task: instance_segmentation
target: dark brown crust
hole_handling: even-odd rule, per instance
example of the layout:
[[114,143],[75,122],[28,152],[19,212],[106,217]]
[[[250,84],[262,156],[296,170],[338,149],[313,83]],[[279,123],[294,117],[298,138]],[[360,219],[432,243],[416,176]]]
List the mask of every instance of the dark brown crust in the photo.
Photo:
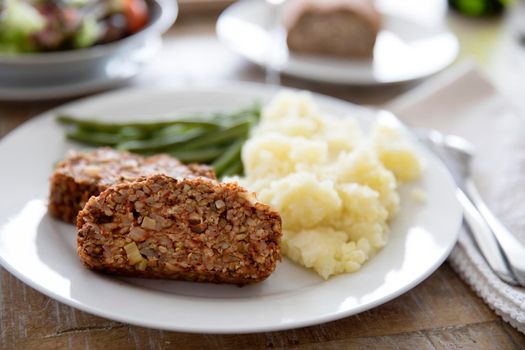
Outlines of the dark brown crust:
[[69,223],[75,223],[77,214],[91,196],[96,196],[110,186],[119,183],[133,181],[145,176],[162,173],[175,177],[191,177],[204,176],[212,179],[216,178],[213,170],[210,166],[192,164],[185,167],[181,162],[174,158],[164,154],[148,157],[144,157],[126,152],[121,152],[108,148],[99,148],[89,152],[72,152],[61,162],[57,166],[50,179],[50,189],[48,210],[51,215]]
[[[77,223],[78,234],[77,239],[79,257],[88,268],[107,273],[127,276],[238,284],[243,285],[262,281],[272,274],[280,257],[281,217],[267,205],[255,200],[254,196],[235,183],[220,183],[205,178],[175,179],[162,175],[155,175],[139,181],[112,186],[96,197],[91,197],[83,210],[79,213]],[[135,246],[138,260],[131,257],[125,247]]]
[[100,186],[95,183],[84,183],[75,181],[74,177],[56,170],[51,177],[50,182],[50,189],[48,211],[51,215],[68,223],[75,223],[77,214],[82,208],[91,196],[96,195],[103,191],[107,186]]

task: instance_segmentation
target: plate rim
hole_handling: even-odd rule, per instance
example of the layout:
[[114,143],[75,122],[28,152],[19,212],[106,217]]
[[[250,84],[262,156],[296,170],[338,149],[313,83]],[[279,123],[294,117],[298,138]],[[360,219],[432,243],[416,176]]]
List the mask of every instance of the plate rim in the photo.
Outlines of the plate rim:
[[[226,334],[241,334],[266,332],[292,329],[315,325],[340,319],[377,307],[407,292],[423,281],[441,266],[454,247],[459,235],[462,215],[458,214],[458,218],[452,241],[430,268],[394,292],[370,302],[351,309],[301,321],[296,321],[285,324],[279,323],[262,327],[255,328],[248,326],[242,329],[236,328],[232,329],[219,327],[215,328],[210,327],[206,328],[168,324],[154,320],[144,320],[136,321],[114,313],[92,307],[74,299],[64,297],[50,288],[35,282],[14,267],[0,254],[0,264],[14,276],[26,284],[49,297],[75,308],[94,315],[121,322],[138,326],[150,328],[193,333]],[[275,92],[284,88],[281,86],[256,83],[235,82],[226,84],[213,82],[192,86],[188,88],[169,86],[160,86],[152,88],[134,87],[91,96],[67,103],[54,108],[38,115],[21,124],[0,140],[0,150],[6,141],[14,137],[24,129],[29,128],[35,123],[42,121],[62,109],[73,108],[77,105],[94,102],[100,98],[110,98],[135,92],[147,91],[151,93],[168,92],[199,92],[217,90],[232,90],[239,89],[257,91],[265,90],[269,92]],[[312,97],[343,105],[349,105],[364,109],[372,109],[367,107],[363,107],[341,99],[317,93],[311,91]],[[432,160],[445,170],[446,168],[438,158],[429,153]],[[446,170],[446,175],[449,181],[453,183],[451,174]],[[285,87],[286,90],[297,91],[304,91],[304,90]]]

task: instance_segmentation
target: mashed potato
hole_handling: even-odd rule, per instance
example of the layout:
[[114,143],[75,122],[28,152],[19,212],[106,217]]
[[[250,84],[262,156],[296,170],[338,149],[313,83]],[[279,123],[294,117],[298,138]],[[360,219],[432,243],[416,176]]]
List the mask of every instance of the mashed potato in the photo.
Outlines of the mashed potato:
[[326,279],[333,275],[356,271],[388,242],[388,221],[395,215],[399,208],[398,182],[414,180],[420,176],[421,170],[417,155],[398,128],[378,123],[367,136],[354,118],[324,114],[308,93],[282,92],[264,109],[260,124],[243,148],[242,156],[246,176],[238,181],[257,193],[259,200],[269,204],[279,211],[283,220],[282,251],[291,260],[314,270]]

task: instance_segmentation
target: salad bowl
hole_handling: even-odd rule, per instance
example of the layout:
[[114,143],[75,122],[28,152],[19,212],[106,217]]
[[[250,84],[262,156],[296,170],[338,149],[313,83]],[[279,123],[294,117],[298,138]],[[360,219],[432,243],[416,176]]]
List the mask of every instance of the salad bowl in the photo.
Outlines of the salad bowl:
[[[149,22],[144,28],[133,34],[112,42],[84,48],[50,52],[12,53],[0,53],[0,99],[18,99],[15,92],[20,91],[20,96],[39,97],[38,93],[24,93],[38,89],[42,90],[48,88],[52,90],[63,86],[67,92],[67,85],[80,85],[84,82],[96,80],[104,80],[112,83],[126,79],[136,74],[143,63],[159,49],[161,34],[173,24],[177,16],[178,8],[175,0],[147,0],[149,15]],[[100,88],[101,84],[86,84]],[[83,94],[89,90],[81,89]],[[63,97],[55,94],[51,97]]]

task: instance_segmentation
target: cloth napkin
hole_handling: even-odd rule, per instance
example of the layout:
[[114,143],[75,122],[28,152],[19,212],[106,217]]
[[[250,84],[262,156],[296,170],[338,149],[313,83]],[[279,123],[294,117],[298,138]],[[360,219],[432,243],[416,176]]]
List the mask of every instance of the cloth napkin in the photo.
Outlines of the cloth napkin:
[[[386,106],[409,126],[431,128],[464,137],[476,147],[477,154],[473,163],[473,178],[487,204],[521,242],[525,244],[525,121],[515,107],[500,94],[474,64],[469,63],[458,67],[452,71],[429,80],[413,91],[394,100]],[[449,263],[467,284],[500,316],[521,332],[525,334],[525,288],[511,286],[501,281],[491,270],[468,233],[462,229],[458,242],[448,259]]]

